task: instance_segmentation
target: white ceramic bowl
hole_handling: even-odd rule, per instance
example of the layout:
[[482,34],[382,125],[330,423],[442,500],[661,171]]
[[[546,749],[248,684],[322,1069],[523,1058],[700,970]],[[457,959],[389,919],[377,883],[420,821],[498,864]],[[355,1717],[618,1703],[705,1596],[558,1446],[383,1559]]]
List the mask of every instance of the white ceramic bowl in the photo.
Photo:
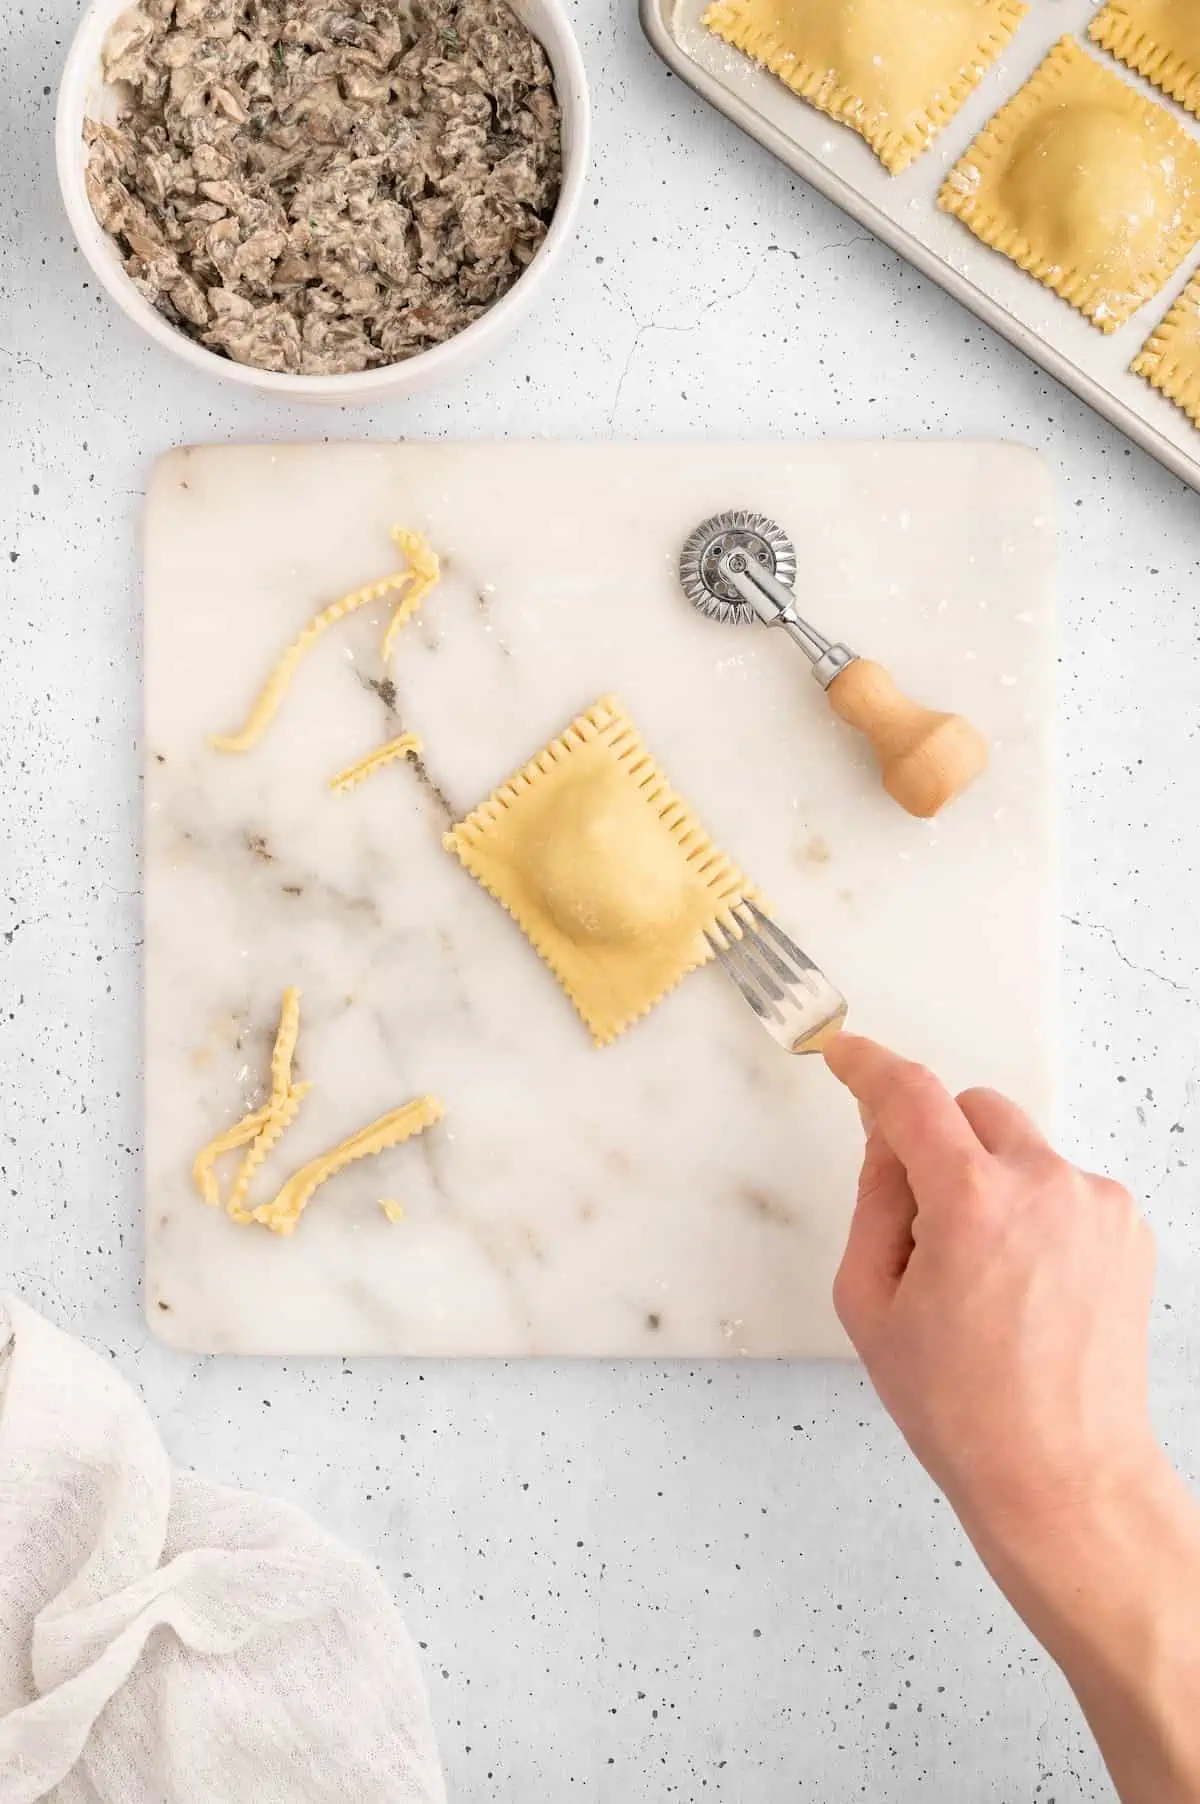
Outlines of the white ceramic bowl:
[[466,367],[489,353],[518,323],[546,287],[572,233],[578,216],[589,157],[590,106],[581,54],[561,0],[510,0],[514,10],[542,43],[553,70],[563,121],[563,181],[557,207],[545,238],[527,270],[485,314],[452,338],[396,364],[357,373],[311,376],[263,371],[216,354],[172,326],[140,293],[125,272],[116,248],[95,218],[85,190],[84,118],[115,118],[116,97],[101,75],[101,47],[112,22],[130,6],[130,0],[90,0],[71,44],[59,88],[56,117],[56,154],[59,180],[66,210],[83,254],[110,296],[154,341],[205,374],[282,399],[348,405],[402,397],[458,377]]

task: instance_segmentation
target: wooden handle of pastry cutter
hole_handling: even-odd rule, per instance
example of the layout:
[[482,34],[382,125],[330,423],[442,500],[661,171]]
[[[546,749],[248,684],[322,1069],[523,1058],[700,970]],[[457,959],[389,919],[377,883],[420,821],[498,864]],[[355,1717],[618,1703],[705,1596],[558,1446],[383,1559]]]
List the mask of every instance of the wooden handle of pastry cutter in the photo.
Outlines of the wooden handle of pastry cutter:
[[856,658],[829,683],[827,695],[837,716],[868,738],[878,760],[885,790],[910,814],[924,819],[934,816],[982,773],[988,761],[988,746],[974,726],[961,715],[933,711],[905,697],[885,668],[870,659]]

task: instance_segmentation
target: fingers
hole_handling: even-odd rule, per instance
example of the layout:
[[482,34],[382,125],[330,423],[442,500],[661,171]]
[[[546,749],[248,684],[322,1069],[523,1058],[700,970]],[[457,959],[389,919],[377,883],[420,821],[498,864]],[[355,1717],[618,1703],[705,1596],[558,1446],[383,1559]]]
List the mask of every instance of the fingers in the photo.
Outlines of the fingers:
[[1019,1107],[1001,1094],[991,1089],[977,1087],[962,1092],[955,1100],[980,1142],[989,1153],[999,1156],[1018,1156],[1036,1151],[1047,1152],[1052,1149],[1032,1119]]
[[880,1133],[869,1133],[858,1188],[858,1197],[843,1258],[834,1284],[834,1302],[840,1319],[854,1343],[859,1346],[891,1302],[912,1252],[916,1205],[903,1166]]
[[985,1159],[984,1148],[962,1110],[931,1072],[900,1057],[870,1040],[842,1033],[832,1040],[824,1053],[831,1072],[849,1089],[903,1165],[917,1203],[954,1203],[961,1193],[965,1177]]

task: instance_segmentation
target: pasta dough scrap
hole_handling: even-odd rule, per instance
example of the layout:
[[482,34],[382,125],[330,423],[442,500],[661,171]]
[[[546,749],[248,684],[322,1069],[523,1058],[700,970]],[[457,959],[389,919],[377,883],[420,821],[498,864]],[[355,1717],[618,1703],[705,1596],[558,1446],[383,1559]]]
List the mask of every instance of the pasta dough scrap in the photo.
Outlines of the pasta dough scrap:
[[1113,332],[1161,288],[1200,236],[1200,144],[1163,107],[1147,99],[1068,37],[1058,42],[1022,90],[995,115],[945,181],[938,204],[1084,314],[1099,330]]
[[446,836],[444,844],[511,915],[558,979],[599,1046],[606,1044],[654,1006],[683,976],[712,957],[703,932],[716,928],[740,932],[731,910],[757,891],[709,838],[669,785],[618,701],[607,697],[575,719],[562,734]]
[[336,792],[345,793],[388,764],[402,758],[419,757],[423,750],[423,743],[415,733],[405,732],[370,753],[331,779],[330,787]]
[[203,1148],[193,1165],[193,1176],[203,1200],[211,1206],[221,1206],[220,1191],[215,1172],[216,1161],[226,1153],[247,1146],[225,1208],[234,1220],[245,1221],[251,1219],[242,1206],[251,1178],[297,1114],[301,1099],[312,1088],[310,1083],[292,1084],[292,1065],[299,1028],[300,991],[292,986],[284,991],[279,1022],[270,1062],[272,1089],[268,1103],[250,1113]]
[[875,0],[826,0],[816,5],[800,0],[714,0],[702,17],[708,30],[762,63],[806,101],[861,135],[890,172],[898,173],[919,156],[954,115],[1011,38],[1028,8],[1024,0]]
[[267,1104],[250,1113],[215,1137],[200,1151],[193,1164],[193,1180],[203,1201],[211,1207],[221,1207],[221,1196],[215,1172],[216,1161],[226,1153],[240,1148],[255,1139],[270,1119],[271,1105]]
[[391,1225],[398,1225],[404,1218],[405,1211],[403,1205],[397,1200],[390,1198],[381,1198],[379,1206]]
[[[270,1202],[248,1210],[244,1205],[253,1175],[295,1119],[299,1104],[312,1085],[292,1083],[292,1066],[299,1028],[300,990],[290,986],[284,993],[279,1024],[271,1058],[272,1093],[269,1101],[211,1140],[194,1161],[193,1176],[204,1202],[220,1207],[221,1197],[215,1173],[216,1161],[226,1153],[248,1146],[226,1205],[226,1213],[239,1225],[258,1223],[281,1235],[290,1236],[317,1187],[354,1160],[397,1146],[442,1118],[445,1109],[437,1098],[426,1095],[386,1115],[292,1174]],[[403,1213],[401,1206],[388,1198],[380,1204],[390,1221],[398,1221]]]
[[300,1102],[312,1084],[292,1085],[292,1064],[299,1030],[300,992],[296,987],[287,987],[282,1000],[280,1020],[270,1062],[272,1089],[266,1121],[244,1155],[226,1205],[226,1212],[235,1220],[244,1221],[250,1219],[243,1206],[253,1176],[296,1116]]
[[286,1238],[291,1235],[317,1188],[351,1163],[398,1146],[441,1120],[445,1111],[440,1099],[426,1095],[390,1112],[348,1138],[336,1147],[312,1160],[286,1181],[273,1200],[252,1210],[253,1221]]
[[437,583],[440,576],[440,560],[420,534],[397,526],[392,532],[393,540],[406,557],[413,585],[395,610],[385,634],[382,646],[382,656],[386,664],[390,660],[398,632],[413,618],[420,604]]
[[302,1097],[312,1088],[311,1083],[306,1082],[290,1088],[278,1102],[270,1105],[266,1121],[244,1155],[226,1204],[226,1213],[236,1220],[245,1222],[252,1218],[243,1207],[253,1176],[296,1118]]
[[[217,1160],[227,1153],[256,1142],[270,1127],[275,1116],[273,1104],[269,1102],[245,1116],[207,1144],[197,1156],[193,1164],[193,1179],[203,1202],[213,1207],[221,1207],[221,1196],[215,1170]],[[300,1100],[312,1086],[304,1083],[290,1089],[279,1113],[287,1115],[288,1123],[293,1119]]]
[[1179,406],[1195,426],[1200,427],[1200,272],[1192,279],[1134,359],[1131,368]]
[[409,589],[396,607],[383,638],[383,657],[390,658],[397,631],[411,619],[420,603],[440,578],[440,560],[420,534],[395,526],[389,535],[406,559],[406,568],[346,594],[318,613],[283,653],[256,700],[244,725],[235,733],[210,736],[210,745],[224,753],[244,752],[257,744],[274,718],[303,659],[326,631],[357,610],[398,590]]
[[1200,116],[1200,6],[1190,0],[1111,0],[1094,18],[1088,31],[1092,39],[1192,112]]
[[293,985],[285,989],[281,1005],[280,1020],[271,1056],[270,1067],[272,1086],[271,1107],[277,1109],[285,1098],[291,1083],[292,1065],[299,1031],[300,1009],[300,990]]

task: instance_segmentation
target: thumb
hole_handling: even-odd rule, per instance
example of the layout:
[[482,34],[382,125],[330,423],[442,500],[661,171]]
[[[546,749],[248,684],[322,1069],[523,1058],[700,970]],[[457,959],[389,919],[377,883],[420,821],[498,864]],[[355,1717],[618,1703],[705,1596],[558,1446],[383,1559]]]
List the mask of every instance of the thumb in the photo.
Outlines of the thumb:
[[834,1285],[834,1304],[843,1326],[858,1349],[891,1303],[913,1252],[913,1230],[917,1209],[904,1167],[876,1126],[868,1131],[855,1208],[844,1254]]

